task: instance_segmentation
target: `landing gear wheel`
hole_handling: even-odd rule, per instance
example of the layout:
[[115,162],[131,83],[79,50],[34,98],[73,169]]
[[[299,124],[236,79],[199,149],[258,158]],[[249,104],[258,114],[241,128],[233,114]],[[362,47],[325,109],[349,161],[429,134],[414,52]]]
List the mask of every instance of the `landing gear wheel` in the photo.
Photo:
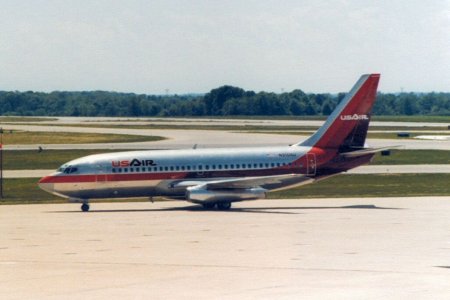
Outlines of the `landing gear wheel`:
[[202,204],[203,208],[206,209],[214,209],[214,208],[216,205],[216,203],[212,202],[210,203],[206,203]]
[[88,203],[83,203],[81,207],[81,210],[84,212],[88,212],[90,207]]
[[228,210],[230,209],[232,204],[230,203],[232,202],[220,202],[216,204],[218,205],[217,206],[219,210]]

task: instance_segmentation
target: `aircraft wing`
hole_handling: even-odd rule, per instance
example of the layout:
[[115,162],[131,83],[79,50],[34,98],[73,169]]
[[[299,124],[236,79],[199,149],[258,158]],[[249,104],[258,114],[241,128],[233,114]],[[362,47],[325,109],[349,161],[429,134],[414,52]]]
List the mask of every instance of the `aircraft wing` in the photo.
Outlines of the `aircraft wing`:
[[284,174],[282,175],[263,176],[251,177],[241,177],[225,178],[217,180],[209,181],[181,181],[174,184],[174,187],[201,187],[206,190],[240,189],[245,189],[257,187],[263,187],[271,190],[290,183],[294,184],[303,183],[301,182],[313,180],[303,174]]

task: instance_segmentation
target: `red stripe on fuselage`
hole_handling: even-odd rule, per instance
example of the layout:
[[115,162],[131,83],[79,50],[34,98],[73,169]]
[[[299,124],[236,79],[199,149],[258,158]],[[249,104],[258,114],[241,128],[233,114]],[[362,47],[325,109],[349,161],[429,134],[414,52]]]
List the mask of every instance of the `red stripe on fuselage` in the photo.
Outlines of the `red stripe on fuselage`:
[[207,178],[211,179],[229,177],[243,177],[260,176],[279,175],[293,173],[305,173],[305,164],[300,168],[297,166],[293,167],[287,166],[268,169],[252,170],[226,170],[214,171],[192,172],[179,172],[157,173],[138,173],[116,174],[97,174],[75,175],[46,176],[39,181],[39,183],[82,183],[104,181],[112,182],[129,181],[161,180],[193,179],[203,179]]

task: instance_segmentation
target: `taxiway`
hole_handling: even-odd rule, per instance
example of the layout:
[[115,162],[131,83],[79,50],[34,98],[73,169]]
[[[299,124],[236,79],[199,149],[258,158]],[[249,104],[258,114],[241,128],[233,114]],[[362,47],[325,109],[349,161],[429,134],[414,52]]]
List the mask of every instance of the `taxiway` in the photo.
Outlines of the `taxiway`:
[[90,213],[80,213],[77,205],[64,204],[0,206],[0,299],[252,299],[450,299],[450,197],[420,197],[414,198],[315,199],[299,200],[266,200],[238,203],[229,211],[204,211],[200,207],[183,202],[133,203],[96,203]]

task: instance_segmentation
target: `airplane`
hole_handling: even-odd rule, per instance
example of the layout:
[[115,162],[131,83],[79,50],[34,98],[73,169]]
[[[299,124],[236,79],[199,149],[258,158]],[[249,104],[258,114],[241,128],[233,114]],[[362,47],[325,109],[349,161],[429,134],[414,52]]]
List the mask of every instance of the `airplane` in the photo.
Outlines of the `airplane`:
[[131,151],[92,155],[76,159],[64,164],[55,172],[40,179],[38,184],[40,188],[50,193],[67,198],[72,202],[82,203],[81,210],[87,212],[90,208],[89,201],[94,199],[109,198],[151,197],[160,196],[173,199],[185,200],[201,205],[206,209],[229,210],[233,202],[261,199],[265,198],[269,191],[286,189],[315,182],[346,171],[370,162],[375,153],[389,148],[369,148],[365,143],[367,132],[376,95],[380,74],[363,74],[350,91],[341,101],[322,126],[311,136],[305,140],[292,145],[263,147],[233,148],[219,148],[164,150]]

